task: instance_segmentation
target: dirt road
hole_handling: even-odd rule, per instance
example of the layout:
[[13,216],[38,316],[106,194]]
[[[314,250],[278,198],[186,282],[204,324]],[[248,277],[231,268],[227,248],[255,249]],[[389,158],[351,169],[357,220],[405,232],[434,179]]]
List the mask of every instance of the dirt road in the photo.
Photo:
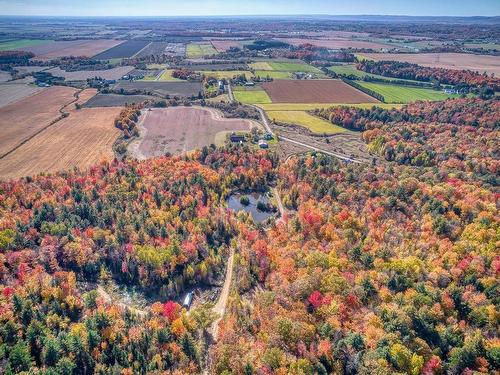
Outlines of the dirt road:
[[212,336],[214,341],[217,341],[218,335],[219,324],[225,312],[227,305],[233,273],[234,261],[234,249],[232,249],[228,260],[225,278],[224,284],[222,289],[218,300],[213,310],[215,312],[220,316],[212,325],[210,329]]

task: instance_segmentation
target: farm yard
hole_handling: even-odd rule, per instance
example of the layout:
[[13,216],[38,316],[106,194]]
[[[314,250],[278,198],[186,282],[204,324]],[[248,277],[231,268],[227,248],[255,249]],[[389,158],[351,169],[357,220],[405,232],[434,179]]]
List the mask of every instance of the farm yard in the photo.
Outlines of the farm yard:
[[460,53],[430,53],[408,54],[387,54],[363,53],[359,57],[371,60],[379,61],[383,60],[407,62],[429,67],[478,71],[482,73],[495,74],[495,76],[500,76],[500,60],[497,56],[485,55],[479,55]]
[[209,56],[213,55],[217,53],[217,51],[212,45],[212,44],[191,43],[187,45],[186,50],[186,54],[187,58],[195,59],[200,58],[205,56]]
[[444,100],[448,98],[454,98],[459,97],[459,95],[453,94],[446,94],[445,92],[431,89],[406,86],[359,81],[358,84],[366,88],[376,92],[382,95],[387,103],[408,103],[420,100],[436,101],[437,100]]
[[165,82],[157,81],[120,81],[112,87],[116,90],[133,91],[138,90],[142,92],[141,94],[168,96],[190,97],[198,95],[202,90],[202,86],[200,82],[173,82],[163,81]]
[[64,71],[58,67],[45,70],[54,76],[58,77],[62,77],[69,81],[75,81],[86,80],[92,78],[99,77],[108,80],[117,80],[126,75],[135,69],[133,66],[119,66],[114,68],[105,70],[94,70],[72,71]]
[[93,58],[99,60],[106,60],[120,58],[128,58],[133,56],[147,46],[150,42],[146,41],[136,40],[128,40],[112,48],[108,49],[101,53],[95,55]]
[[378,101],[372,97],[354,88],[339,80],[279,80],[271,82],[267,82],[262,85],[273,103],[345,103],[349,104],[354,103],[377,103]]
[[84,105],[85,108],[106,107],[115,107],[124,106],[128,104],[139,103],[149,99],[155,99],[155,96],[139,95],[130,95],[108,94],[97,94],[87,101]]
[[155,109],[144,111],[140,122],[140,138],[132,143],[129,147],[129,152],[134,156],[140,159],[161,156],[168,152],[177,154],[203,147],[215,142],[216,137],[220,132],[241,131],[248,131],[256,124],[252,121],[245,119],[224,119],[219,112],[213,109],[197,107],[171,107],[163,109]]
[[348,130],[315,116],[311,115],[304,111],[268,111],[267,114],[268,118],[275,122],[299,125],[304,127],[315,133],[324,134],[334,134],[346,132]]
[[0,108],[0,156],[8,153],[42,129],[61,116],[60,109],[75,100],[76,89],[61,86],[59,87],[52,87]]
[[73,110],[70,115],[29,140],[10,154],[0,160],[0,177],[6,179],[38,174],[44,172],[52,173],[62,170],[67,170],[77,167],[81,169],[86,169],[98,163],[104,159],[110,160],[114,157],[112,146],[121,132],[114,125],[114,120],[122,108],[90,109]]

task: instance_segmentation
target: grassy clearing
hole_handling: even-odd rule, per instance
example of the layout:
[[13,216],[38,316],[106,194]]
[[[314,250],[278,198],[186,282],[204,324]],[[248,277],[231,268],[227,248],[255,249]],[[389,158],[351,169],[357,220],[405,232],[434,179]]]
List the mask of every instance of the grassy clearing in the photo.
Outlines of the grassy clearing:
[[167,69],[162,72],[158,79],[160,81],[181,81],[181,80],[172,76],[172,74],[174,70],[172,69]]
[[204,74],[205,76],[209,76],[214,77],[218,79],[231,79],[235,76],[242,75],[244,74],[247,80],[251,80],[254,77],[252,73],[248,71],[238,70],[230,70],[226,71],[197,71],[197,73]]
[[364,87],[374,91],[384,96],[386,102],[391,103],[408,103],[420,100],[436,101],[440,100],[444,100],[448,98],[455,98],[460,95],[453,95],[447,94],[441,91],[423,88],[418,88],[406,86],[402,86],[387,84],[383,84],[359,81],[359,84]]
[[249,63],[249,67],[255,70],[272,71],[273,69],[268,62],[255,62],[250,64]]
[[292,77],[292,73],[288,72],[272,71],[259,70],[255,71],[255,76],[259,76],[263,78],[269,77],[273,79],[291,79]]
[[313,132],[321,134],[333,134],[340,133],[348,131],[347,130],[339,126],[332,124],[327,121],[309,114],[304,111],[268,111],[267,114],[270,119],[274,121],[287,123],[299,125],[307,128]]
[[270,103],[268,104],[265,103],[257,105],[266,111],[305,111],[322,108],[327,108],[337,106],[349,106],[366,109],[372,108],[374,106],[386,109],[398,108],[402,107],[402,104],[371,103],[351,104],[327,103]]
[[154,63],[152,64],[147,64],[147,69],[151,70],[155,70],[166,69],[168,67],[167,64],[158,64]]
[[323,73],[318,69],[310,65],[303,63],[299,63],[277,62],[270,62],[268,63],[272,68],[272,69],[276,71],[289,72],[296,72],[317,73]]
[[188,43],[186,50],[186,54],[188,58],[199,58],[212,55],[217,54],[217,52],[214,47],[210,44],[204,44],[190,43],[189,45]]
[[21,49],[26,47],[30,47],[46,43],[51,42],[51,40],[28,39],[20,39],[22,40],[17,40],[2,42],[0,42],[0,51],[15,50]]
[[271,100],[267,94],[264,90],[256,90],[252,91],[234,91],[234,96],[237,101],[247,104],[260,104],[271,103]]

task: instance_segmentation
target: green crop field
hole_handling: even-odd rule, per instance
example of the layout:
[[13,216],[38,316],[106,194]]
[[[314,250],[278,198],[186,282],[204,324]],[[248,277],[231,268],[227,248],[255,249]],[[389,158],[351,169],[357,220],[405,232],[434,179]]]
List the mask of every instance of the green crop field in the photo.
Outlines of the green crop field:
[[398,108],[402,107],[402,104],[371,103],[350,104],[328,103],[267,103],[269,104],[263,103],[257,105],[266,111],[305,111],[317,109],[326,108],[337,106],[346,106],[367,109],[369,109],[375,106],[385,109],[389,109]]
[[339,126],[333,124],[327,121],[309,114],[304,111],[268,111],[267,114],[269,118],[273,121],[299,125],[307,128],[313,132],[323,134],[333,134],[340,133],[348,131],[347,130]]
[[30,47],[45,43],[52,42],[49,40],[27,39],[20,39],[22,40],[17,40],[2,42],[0,42],[0,51],[15,50],[21,49],[26,47]]
[[276,71],[289,72],[296,72],[317,73],[323,73],[318,69],[310,65],[303,63],[299,63],[277,62],[269,62],[268,64],[270,65],[272,69]]
[[247,80],[251,80],[254,76],[253,75],[250,71],[236,70],[229,70],[227,71],[197,71],[197,73],[204,74],[205,76],[209,76],[214,77],[218,79],[231,79],[236,76],[244,74]]
[[186,54],[188,58],[200,58],[204,56],[208,56],[212,55],[217,54],[217,52],[212,45],[213,44],[202,44],[190,43],[189,45],[188,43],[186,50]]
[[234,91],[233,93],[236,100],[243,103],[250,104],[258,104],[271,103],[271,100],[265,91],[261,90],[254,90],[252,91]]
[[418,88],[406,86],[374,83],[368,82],[358,81],[359,84],[364,87],[374,91],[384,96],[386,103],[408,103],[420,100],[436,101],[440,100],[444,100],[448,98],[455,98],[460,95],[447,94],[441,91],[424,88]]
[[292,77],[292,73],[288,72],[274,71],[256,70],[255,72],[255,76],[260,76],[261,78],[265,78],[269,77],[273,79],[291,79]]

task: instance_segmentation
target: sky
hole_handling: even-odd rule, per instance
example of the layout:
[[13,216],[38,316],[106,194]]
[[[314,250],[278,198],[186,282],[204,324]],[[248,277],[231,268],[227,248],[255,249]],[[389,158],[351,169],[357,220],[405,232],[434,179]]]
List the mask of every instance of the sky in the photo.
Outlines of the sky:
[[306,14],[353,15],[364,14],[389,15],[432,16],[500,16],[500,0],[345,0],[192,0],[84,0],[80,1],[70,0],[20,0],[16,1],[0,0],[0,15],[7,15],[96,16],[176,16],[241,15],[283,15]]

